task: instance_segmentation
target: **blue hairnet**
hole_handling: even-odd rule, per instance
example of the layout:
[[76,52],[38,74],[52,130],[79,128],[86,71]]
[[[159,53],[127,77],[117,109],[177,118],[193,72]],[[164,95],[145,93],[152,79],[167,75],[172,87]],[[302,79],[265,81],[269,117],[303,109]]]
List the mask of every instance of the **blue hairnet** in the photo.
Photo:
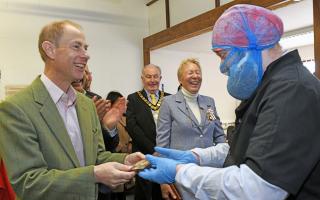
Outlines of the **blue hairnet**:
[[214,51],[218,52],[222,50],[227,51],[227,56],[222,58],[222,62],[220,66],[220,71],[228,76],[229,76],[227,86],[228,92],[234,97],[241,100],[248,99],[260,85],[263,75],[262,56],[262,50],[273,47],[277,43],[278,43],[283,33],[283,24],[280,18],[270,11],[264,8],[252,5],[238,4],[227,9],[220,17],[214,25],[212,39],[212,47]]
[[257,49],[257,50],[269,48],[275,45],[280,39],[283,33],[283,24],[280,18],[271,11],[267,9],[260,7],[252,5],[242,4],[238,4],[227,9],[220,17],[215,24],[213,29],[212,42],[212,46],[214,49],[217,48],[234,47],[248,49]]

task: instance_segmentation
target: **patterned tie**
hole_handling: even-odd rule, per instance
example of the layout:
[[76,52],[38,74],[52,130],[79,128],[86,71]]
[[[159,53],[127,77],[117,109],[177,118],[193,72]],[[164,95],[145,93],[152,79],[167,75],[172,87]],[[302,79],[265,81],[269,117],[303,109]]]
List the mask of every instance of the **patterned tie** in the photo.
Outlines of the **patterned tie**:
[[151,102],[153,105],[156,105],[157,102],[155,94],[150,94]]
[[[156,125],[157,127],[157,122],[159,110],[155,110],[157,111],[153,111],[152,114]],[[156,95],[154,94],[150,94],[151,102],[153,105],[156,105],[157,103]]]

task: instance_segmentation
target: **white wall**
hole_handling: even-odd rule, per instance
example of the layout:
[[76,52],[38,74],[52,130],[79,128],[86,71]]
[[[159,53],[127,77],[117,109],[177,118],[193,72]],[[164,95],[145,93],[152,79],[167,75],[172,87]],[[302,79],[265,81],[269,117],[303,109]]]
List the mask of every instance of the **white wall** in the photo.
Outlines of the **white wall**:
[[[215,0],[203,0],[199,1],[195,0],[173,0],[169,2],[170,14],[170,25],[171,27],[182,22],[215,8]],[[166,21],[165,0],[160,0],[148,7],[149,19],[149,34],[151,35],[166,29]]]
[[163,0],[159,0],[148,7],[148,19],[149,31],[149,35],[159,32],[165,29],[166,29],[166,16],[165,5],[165,1]]
[[303,46],[298,48],[298,50],[302,60],[310,60],[314,59],[314,46],[313,44],[311,45]]
[[171,26],[175,25],[194,17],[204,13],[215,8],[215,1],[213,0],[200,0],[202,1],[196,0],[172,0],[174,1],[170,1],[170,14]]
[[298,48],[299,53],[305,67],[312,73],[316,72],[315,71],[315,67],[314,54],[314,46],[313,44],[311,45],[303,46]]
[[217,110],[222,122],[227,123],[235,121],[235,116],[234,111],[239,102],[237,101],[228,94],[226,87],[227,81],[227,77],[221,74],[219,70],[220,61],[216,55],[211,54],[188,52],[165,50],[160,50],[151,51],[151,63],[155,64],[160,66],[162,70],[162,82],[164,86],[165,91],[175,95],[179,84],[177,78],[177,70],[181,61],[184,59],[191,57],[199,59],[202,69],[202,77],[203,75],[202,85],[200,90],[200,94],[206,95],[214,98],[217,108]]
[[89,45],[89,53],[91,57],[89,65],[94,77],[92,86],[92,90],[104,96],[111,90],[116,89],[126,95],[136,90],[141,88],[141,82],[139,77],[141,66],[143,65],[142,52],[142,39],[147,36],[148,31],[147,20],[147,10],[144,0],[127,1],[121,0],[66,0],[62,1],[46,0],[0,0],[0,68],[1,72],[0,87],[0,99],[4,99],[4,87],[8,84],[28,84],[39,74],[43,71],[43,63],[38,52],[37,47],[38,34],[44,25],[54,20],[69,19],[80,23],[83,27],[86,34]]

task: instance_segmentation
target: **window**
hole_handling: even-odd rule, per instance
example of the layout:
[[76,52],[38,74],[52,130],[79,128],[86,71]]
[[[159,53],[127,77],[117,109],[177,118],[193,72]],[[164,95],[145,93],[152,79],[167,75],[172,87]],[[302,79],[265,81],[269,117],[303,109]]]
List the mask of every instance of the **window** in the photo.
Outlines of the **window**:
[[302,61],[304,66],[312,73],[316,72],[315,71],[315,63],[314,59],[310,59],[312,60],[304,60]]

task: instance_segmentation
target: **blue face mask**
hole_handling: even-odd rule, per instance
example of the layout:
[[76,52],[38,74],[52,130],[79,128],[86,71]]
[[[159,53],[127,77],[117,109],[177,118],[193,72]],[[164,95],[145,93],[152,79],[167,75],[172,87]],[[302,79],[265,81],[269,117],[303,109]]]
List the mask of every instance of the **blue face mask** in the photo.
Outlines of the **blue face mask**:
[[243,50],[232,48],[225,59],[220,66],[220,71],[230,77],[228,79],[227,87],[229,94],[235,98],[240,100],[244,100],[248,99],[252,95],[259,85],[262,78],[263,72],[262,64],[261,51],[257,50]]

